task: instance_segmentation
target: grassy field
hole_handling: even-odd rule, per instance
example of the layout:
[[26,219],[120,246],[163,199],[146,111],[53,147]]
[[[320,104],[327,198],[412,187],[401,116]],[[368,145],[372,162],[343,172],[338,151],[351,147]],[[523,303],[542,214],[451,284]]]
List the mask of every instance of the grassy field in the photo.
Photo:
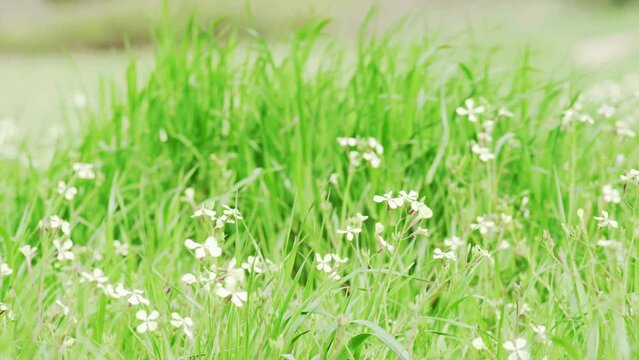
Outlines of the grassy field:
[[[35,166],[31,157],[20,155],[0,162],[0,357],[13,358],[391,359],[543,359],[632,359],[639,349],[639,263],[637,258],[639,173],[639,152],[634,134],[639,96],[637,82],[598,83],[535,67],[527,50],[514,51],[514,60],[495,59],[493,51],[465,36],[450,41],[429,31],[408,37],[401,30],[370,36],[365,22],[353,49],[325,33],[326,21],[308,23],[277,50],[259,34],[250,34],[240,46],[234,31],[192,26],[179,38],[168,24],[159,35],[151,72],[143,76],[134,63],[126,71],[124,92],[105,85],[88,109],[79,98],[65,112],[67,128],[62,128],[48,166]],[[226,32],[224,37],[212,36],[214,30]]]

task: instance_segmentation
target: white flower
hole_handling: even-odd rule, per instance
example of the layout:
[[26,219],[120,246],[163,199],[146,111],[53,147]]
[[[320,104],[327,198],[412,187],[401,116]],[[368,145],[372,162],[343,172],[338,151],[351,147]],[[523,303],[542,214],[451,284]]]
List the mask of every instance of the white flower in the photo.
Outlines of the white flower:
[[212,236],[207,238],[203,244],[197,243],[190,239],[185,240],[184,244],[186,248],[190,250],[194,250],[197,259],[201,259],[205,257],[207,253],[212,257],[216,258],[220,256],[222,252],[222,250],[219,246],[216,238]]
[[610,185],[604,185],[602,188],[602,197],[604,201],[604,202],[617,204],[621,202],[621,195],[619,190],[615,189]]
[[630,127],[630,126],[627,122],[623,121],[617,121],[616,124],[616,128],[615,130],[618,135],[623,136],[630,138],[635,138],[636,134]]
[[464,242],[460,238],[456,236],[451,236],[453,237],[447,238],[444,241],[444,245],[450,248],[451,250],[455,250],[459,247],[463,246]]
[[540,340],[543,342],[550,342],[546,333],[546,327],[542,325],[538,325],[531,324],[531,327],[534,332],[538,335]]
[[79,179],[85,179],[90,180],[95,179],[96,175],[94,171],[94,165],[89,163],[74,163],[72,167],[74,172],[75,172]]
[[429,229],[418,226],[411,236],[414,236],[421,235],[425,237],[430,237],[430,233]]
[[1,302],[0,303],[0,316],[5,314],[6,312],[8,319],[13,321],[15,318],[14,312],[12,310],[11,311],[7,305]]
[[195,210],[191,218],[202,217],[208,216],[211,220],[211,221],[215,221],[216,219],[216,212],[203,206],[202,205],[199,209]]
[[163,128],[162,127],[159,131],[159,138],[162,143],[166,143],[168,140],[168,136],[167,131]]
[[609,248],[618,249],[622,248],[622,244],[620,242],[613,240],[602,239],[597,241],[597,245],[605,248]]
[[408,193],[404,190],[402,190],[399,192],[399,196],[407,202],[410,203],[417,201],[417,200],[419,196],[418,192],[414,190],[410,190]]
[[352,241],[357,234],[361,233],[361,228],[353,227],[349,226],[347,226],[345,230],[342,230],[338,229],[337,232],[339,234],[345,234],[348,241]]
[[115,288],[110,284],[105,285],[99,284],[98,287],[102,289],[105,294],[110,297],[116,299],[118,299],[129,296],[132,293],[124,287],[122,283],[118,283],[116,287]]
[[63,302],[56,298],[55,303],[62,311],[62,314],[65,316],[67,316],[69,312],[69,307],[63,303]]
[[91,283],[102,284],[109,280],[108,279],[104,274],[102,270],[98,268],[95,268],[91,273],[83,272],[80,274],[82,278],[81,281],[87,281]]
[[530,360],[530,354],[526,349],[527,341],[522,338],[518,338],[512,341],[508,341],[503,344],[504,349],[510,352],[508,360]]
[[149,314],[144,310],[139,310],[136,314],[136,318],[143,322],[137,326],[136,330],[140,333],[144,333],[148,331],[151,332],[156,330],[158,326],[157,320],[159,317],[159,311],[154,310]]
[[271,261],[267,259],[264,261],[261,260],[261,258],[254,256],[249,256],[246,262],[241,265],[241,267],[249,272],[261,273],[265,272],[272,263]]
[[187,284],[187,285],[191,285],[196,282],[197,282],[197,278],[191,273],[186,273],[188,274],[184,274],[181,278],[181,281]]
[[467,116],[469,121],[475,123],[478,119],[478,115],[485,111],[485,106],[475,106],[475,103],[473,99],[468,99],[464,101],[465,107],[459,107],[456,109],[456,113],[461,116]]
[[172,319],[170,321],[171,325],[177,328],[182,328],[183,331],[188,338],[193,338],[193,333],[192,329],[194,325],[193,320],[189,317],[181,317],[178,313],[174,312],[170,315]]
[[639,185],[639,170],[633,169],[631,169],[623,173],[620,178],[625,183],[634,183]]
[[498,112],[498,116],[501,117],[506,117],[511,118],[514,116],[513,113],[508,110],[504,108],[500,108]]
[[615,107],[608,104],[602,104],[597,111],[597,113],[607,119],[609,119],[614,115],[616,111]]
[[483,350],[484,350],[488,349],[487,348],[482,338],[480,337],[476,337],[478,338],[473,339],[471,343],[474,349],[482,351]]
[[335,263],[335,265],[343,264],[347,262],[348,260],[348,258],[341,258],[339,255],[335,254],[329,254],[332,256],[333,260]]
[[337,141],[342,147],[353,147],[357,146],[358,140],[357,138],[349,137],[339,137],[338,136]]
[[57,187],[57,193],[63,195],[63,197],[67,200],[71,201],[76,196],[77,192],[77,188],[76,188],[72,186],[67,186],[67,184],[63,181],[59,181]]
[[184,195],[186,199],[190,202],[193,202],[195,198],[195,190],[193,187],[189,187],[184,190]]
[[224,209],[222,213],[226,216],[225,221],[226,223],[233,224],[238,220],[242,220],[243,218],[239,210],[234,208],[232,208],[226,205],[222,205]]
[[381,234],[383,232],[384,228],[383,224],[379,222],[378,221],[375,225],[375,237],[378,242],[382,248],[388,250],[389,252],[393,252],[394,250],[394,246],[385,241]]
[[127,256],[129,252],[129,244],[125,242],[121,242],[118,240],[114,240],[113,245],[114,243],[115,253],[122,256]]
[[13,272],[13,271],[9,266],[7,263],[2,262],[1,264],[0,262],[0,278],[11,275]]
[[411,203],[411,209],[416,215],[417,213],[417,219],[428,219],[432,217],[433,216],[433,212],[428,206],[423,203],[418,201],[415,201]]
[[24,245],[20,247],[19,250],[25,257],[29,262],[34,256],[37,251],[37,248],[29,245]]
[[362,158],[368,162],[373,168],[379,168],[381,165],[381,158],[375,153],[371,151],[367,151],[369,152],[365,152],[362,154]]
[[376,195],[373,197],[373,201],[377,203],[381,203],[386,202],[389,209],[395,209],[404,205],[404,198],[400,197],[394,198],[392,196],[392,191],[381,195]]
[[76,92],[72,97],[72,102],[75,107],[79,109],[84,109],[87,105],[87,95],[82,92]]
[[128,300],[129,304],[134,306],[139,304],[150,305],[150,301],[146,298],[142,296],[145,293],[141,290],[137,289],[134,289],[129,292],[130,296]]
[[55,232],[61,230],[64,235],[69,235],[71,230],[70,225],[68,222],[55,215],[54,215],[49,218],[42,219],[39,223],[39,229],[47,229],[51,230]]
[[224,284],[218,283],[215,290],[216,295],[223,298],[230,298],[232,303],[238,307],[242,307],[247,300],[247,292],[239,289],[237,279],[233,276],[228,276],[224,278]]
[[56,249],[56,257],[58,261],[72,261],[76,258],[72,250],[73,248],[73,242],[70,238],[62,242],[58,239],[54,239],[53,244]]
[[599,228],[607,228],[605,227],[617,228],[618,226],[618,222],[609,218],[609,213],[604,210],[601,211],[602,216],[600,217],[594,216],[596,217],[592,217],[599,222],[598,225]]
[[328,273],[332,271],[331,260],[332,262],[332,256],[331,254],[327,254],[322,257],[319,253],[316,253],[315,256],[317,264],[316,267],[318,270],[323,271]]
[[485,235],[494,230],[496,226],[494,222],[494,221],[488,219],[484,216],[478,216],[476,219],[477,223],[471,223],[471,229],[474,230],[479,230],[480,234]]
[[445,259],[451,261],[457,261],[457,257],[453,251],[443,252],[440,248],[436,248],[433,253],[433,258],[436,259]]
[[74,345],[76,340],[75,338],[69,336],[65,336],[61,345],[62,348],[65,349],[70,347]]
[[491,160],[495,159],[495,155],[486,147],[481,146],[477,144],[474,144],[471,149],[473,153],[477,154],[482,162],[487,162]]

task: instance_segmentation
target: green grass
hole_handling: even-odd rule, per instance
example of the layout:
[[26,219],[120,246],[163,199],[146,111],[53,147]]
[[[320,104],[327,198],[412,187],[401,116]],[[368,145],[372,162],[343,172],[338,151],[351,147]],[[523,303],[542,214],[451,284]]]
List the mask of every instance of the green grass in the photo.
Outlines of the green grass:
[[[475,43],[448,43],[430,34],[406,39],[401,31],[368,37],[364,23],[357,46],[350,50],[322,33],[326,22],[312,22],[276,50],[258,34],[251,33],[247,44],[240,45],[233,30],[220,37],[211,34],[227,29],[189,27],[185,37],[175,38],[170,28],[159,34],[154,71],[142,82],[134,64],[128,68],[124,92],[104,86],[93,113],[69,112],[69,122],[79,117],[83,127],[78,135],[71,131],[56,146],[51,164],[43,169],[31,166],[29,159],[3,160],[0,169],[0,256],[14,272],[0,278],[0,301],[10,309],[0,314],[0,355],[10,358],[183,358],[191,356],[220,359],[285,358],[405,358],[508,358],[505,342],[523,337],[533,358],[632,358],[639,350],[639,283],[637,255],[637,185],[620,183],[620,176],[639,161],[637,142],[614,133],[614,121],[636,112],[637,99],[630,92],[608,99],[610,91],[586,89],[569,76],[548,78],[549,71],[535,68],[526,50],[513,65],[494,62],[494,53]],[[344,136],[373,137],[384,146],[380,167],[353,166],[337,139]],[[434,216],[419,221],[407,206],[392,210],[372,200],[376,194],[416,189]],[[110,284],[143,290],[151,305],[129,305],[126,298],[114,300],[80,274],[102,268]],[[70,222],[74,261],[61,261],[52,241],[69,237],[38,225],[55,214]],[[214,228],[215,223],[191,216],[202,204],[222,214],[222,203],[241,210],[243,219]],[[199,260],[183,245],[187,237],[201,243],[209,236],[217,235],[222,255]],[[241,265],[252,255],[275,263],[263,274],[223,270],[233,258]],[[496,120],[487,146],[496,158],[483,163],[471,147],[488,120]],[[316,254],[334,253],[349,260],[337,267],[338,281],[317,269]],[[593,115],[593,126],[576,121],[562,127],[562,112],[576,104],[581,93],[582,112]],[[215,286],[232,287],[232,278],[248,297],[242,308],[216,294]],[[138,333],[137,310],[160,311],[157,331]],[[488,108],[473,124],[455,111],[470,97]],[[172,311],[194,319],[193,341],[169,323]],[[456,235],[465,243],[454,251],[456,262],[433,258],[437,248],[449,251],[444,241]],[[217,274],[209,291],[200,282],[189,287],[180,280],[186,272],[204,277],[212,266]],[[369,217],[353,241],[340,234],[359,212]],[[81,179],[72,167],[75,162],[95,163],[96,179]],[[606,183],[621,191],[621,203],[604,203],[601,191]],[[78,194],[70,202],[55,191],[60,180],[78,188]],[[496,222],[496,228],[485,235],[473,229],[479,215]],[[599,228],[595,216],[607,209],[619,228]],[[600,104],[615,104],[618,113],[610,120],[596,114]],[[383,249],[375,235],[376,221],[385,225],[382,235],[395,249]],[[30,265],[18,249],[27,244],[38,248]],[[131,244],[127,257],[116,253],[115,239]],[[600,239],[616,240],[625,251],[596,245]],[[470,341],[481,336],[488,350],[474,350]],[[547,341],[534,333],[532,325],[546,326]],[[502,106],[512,112],[512,118],[497,115]],[[187,188],[194,188],[194,202],[188,199]],[[55,299],[69,306],[66,316]],[[76,340],[70,347],[61,345],[70,337]],[[429,228],[429,237],[418,228]]]

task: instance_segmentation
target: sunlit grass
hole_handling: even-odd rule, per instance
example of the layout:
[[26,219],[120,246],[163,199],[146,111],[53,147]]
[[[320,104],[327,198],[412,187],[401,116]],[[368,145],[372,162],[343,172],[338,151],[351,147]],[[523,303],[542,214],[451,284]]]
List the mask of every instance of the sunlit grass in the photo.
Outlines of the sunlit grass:
[[68,131],[56,147],[51,164],[44,169],[33,167],[28,156],[2,160],[0,171],[0,264],[0,303],[0,353],[10,358],[182,358],[191,356],[237,359],[270,358],[504,358],[531,353],[533,358],[631,358],[639,349],[637,240],[637,172],[639,153],[632,132],[638,97],[622,84],[584,90],[569,77],[548,78],[544,69],[535,69],[526,50],[514,64],[492,62],[492,53],[474,44],[447,43],[429,34],[409,41],[394,33],[372,38],[364,29],[355,49],[347,49],[322,33],[326,22],[309,23],[276,51],[259,35],[250,31],[241,45],[235,32],[212,36],[223,29],[188,27],[188,36],[176,38],[168,28],[159,34],[154,71],[142,82],[134,63],[127,69],[125,90],[103,89],[101,97],[88,100],[92,111],[77,110],[68,116],[81,118],[81,132]]

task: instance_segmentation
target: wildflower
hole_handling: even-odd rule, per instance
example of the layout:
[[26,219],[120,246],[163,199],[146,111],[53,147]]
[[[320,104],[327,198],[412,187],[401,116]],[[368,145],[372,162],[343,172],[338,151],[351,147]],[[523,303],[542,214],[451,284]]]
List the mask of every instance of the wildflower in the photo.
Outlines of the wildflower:
[[74,345],[76,340],[75,338],[69,336],[65,336],[61,345],[61,346],[63,350],[68,348]]
[[615,189],[610,185],[604,185],[602,188],[602,197],[605,203],[613,203],[617,204],[621,202],[621,195],[619,190]]
[[271,261],[267,259],[264,261],[261,260],[261,258],[254,256],[249,256],[246,262],[241,265],[241,267],[249,272],[262,273],[267,270],[268,266],[272,265]]
[[124,287],[122,283],[118,283],[115,288],[110,284],[105,285],[101,284],[97,286],[102,289],[105,294],[106,295],[114,299],[119,299],[131,295],[131,292]]
[[604,210],[601,211],[602,216],[600,217],[594,216],[596,217],[592,217],[599,222],[598,225],[599,228],[607,228],[605,227],[617,228],[618,226],[618,222],[609,218],[609,213]]
[[316,261],[317,263],[316,268],[321,271],[327,272],[327,273],[332,271],[331,263],[332,259],[332,255],[331,254],[327,254],[322,257],[319,253],[315,254]]
[[418,192],[414,190],[410,190],[408,193],[404,190],[399,191],[399,197],[403,199],[407,202],[410,203],[416,202],[419,196]]
[[476,123],[478,119],[478,115],[483,113],[485,110],[485,106],[475,106],[475,103],[473,99],[467,99],[464,103],[465,107],[459,107],[456,109],[456,113],[461,116],[466,116],[470,122]]
[[168,141],[168,136],[167,131],[163,128],[162,127],[159,131],[159,136],[160,142],[165,143]]
[[471,343],[471,344],[475,349],[480,351],[484,350],[488,349],[487,348],[482,338],[480,337],[476,337],[478,338],[473,339]]
[[335,254],[329,254],[332,256],[333,260],[337,266],[337,264],[343,264],[347,262],[348,260],[348,258],[341,258],[339,255]]
[[62,311],[62,314],[65,316],[67,316],[69,312],[69,307],[63,303],[63,302],[56,298],[55,303]]
[[456,236],[451,236],[453,237],[447,238],[444,241],[444,245],[448,247],[453,251],[460,247],[464,245],[464,243],[460,238]]
[[510,352],[508,360],[530,360],[530,354],[526,349],[527,341],[522,338],[518,338],[512,341],[508,341],[503,344],[504,349]]
[[538,335],[540,340],[545,343],[549,343],[550,341],[546,333],[546,327],[542,325],[537,325],[531,324],[531,327],[533,331],[534,332]]
[[377,203],[381,203],[386,202],[389,209],[395,209],[404,205],[404,200],[401,196],[396,198],[392,198],[392,191],[381,195],[376,195],[373,197],[373,201]]
[[378,221],[375,225],[375,238],[382,248],[388,250],[389,252],[393,252],[394,250],[394,246],[385,241],[381,234],[383,232],[384,228],[383,224],[379,222]]
[[136,318],[143,322],[137,326],[136,330],[140,333],[144,333],[148,331],[151,332],[156,330],[158,326],[157,320],[159,317],[159,311],[154,310],[149,314],[144,310],[139,310],[136,314]]
[[416,230],[410,235],[413,236],[421,235],[425,237],[430,237],[430,233],[429,229],[418,226]]
[[477,144],[474,144],[471,149],[473,153],[477,154],[482,162],[487,162],[491,160],[495,159],[495,155],[486,147],[481,146]]
[[381,159],[377,154],[372,151],[367,151],[362,154],[362,158],[368,162],[373,168],[379,168],[381,165]]
[[191,218],[202,217],[208,216],[211,220],[211,221],[215,221],[216,219],[216,212],[203,206],[202,205],[199,209],[195,210]]
[[513,113],[508,110],[504,108],[500,108],[498,112],[498,116],[500,117],[504,117],[511,118],[514,116]]
[[338,229],[337,232],[339,234],[345,234],[348,241],[353,241],[354,237],[362,231],[361,228],[353,227],[349,225],[350,226],[347,226],[345,230],[342,230]]
[[186,274],[185,274],[181,277],[181,281],[182,281],[188,285],[192,285],[193,283],[197,282],[197,279],[194,274],[188,273]]
[[242,307],[247,300],[247,292],[239,289],[238,283],[239,283],[238,279],[233,276],[225,276],[223,284],[218,283],[215,290],[216,295],[223,298],[230,298],[232,303],[238,307]]
[[433,259],[443,259],[451,261],[457,261],[457,257],[453,251],[443,252],[440,248],[436,248],[433,253]]
[[411,203],[411,209],[413,213],[417,214],[417,220],[428,219],[432,217],[433,216],[433,212],[428,206],[423,203],[418,201],[415,201]]
[[172,319],[170,321],[171,325],[177,328],[181,328],[186,336],[189,338],[193,338],[193,333],[192,329],[194,325],[193,320],[189,317],[181,317],[178,313],[174,312],[170,315]]
[[630,127],[630,126],[627,122],[623,121],[617,121],[615,131],[618,135],[623,136],[630,138],[635,138],[636,134]]
[[495,222],[491,220],[490,220],[485,216],[478,216],[476,219],[477,223],[471,223],[471,229],[474,230],[479,230],[480,234],[485,235],[495,230],[496,226]]
[[102,270],[98,268],[95,268],[91,273],[83,272],[81,272],[81,278],[82,276],[81,282],[86,281],[90,283],[102,284],[109,280],[108,279],[104,274]]
[[603,104],[598,108],[597,113],[607,119],[611,118],[615,114],[616,110],[615,107],[608,104]]
[[353,219],[354,224],[358,224],[358,227],[362,227],[360,226],[370,217],[360,214],[362,213],[357,213]]
[[118,240],[114,240],[113,245],[114,243],[115,253],[122,256],[127,256],[129,252],[129,244],[125,242],[121,242]]
[[53,244],[56,249],[56,257],[58,261],[72,261],[76,258],[72,250],[73,248],[73,242],[70,238],[62,242],[58,239],[54,239]]
[[6,314],[8,319],[13,321],[15,318],[14,312],[5,304],[1,302],[0,303],[0,316]]
[[79,109],[84,109],[87,105],[87,95],[82,92],[76,92],[72,97],[72,102],[75,107]]
[[94,165],[89,163],[74,163],[72,167],[78,178],[81,179],[91,180],[95,179],[96,175],[94,171]]
[[57,187],[57,193],[61,195],[67,200],[71,201],[76,196],[77,192],[77,188],[73,187],[74,186],[69,186],[63,181],[59,181]]
[[46,218],[41,220],[38,225],[40,229],[48,229],[56,233],[59,229],[64,235],[69,235],[71,230],[70,225],[68,222],[55,215],[54,215],[48,218]]
[[202,285],[203,283],[202,289],[205,291],[209,291],[211,288],[211,286],[216,285],[218,280],[217,275],[216,273],[212,271],[206,270],[204,276],[200,276],[199,281]]
[[27,261],[31,261],[37,251],[37,248],[29,245],[24,245],[19,248],[19,251],[24,255],[27,260]]
[[129,304],[134,306],[139,304],[150,305],[150,301],[147,298],[143,297],[144,292],[138,289],[134,289],[129,292],[130,296],[128,300]]
[[184,195],[186,200],[190,202],[193,202],[195,198],[195,190],[193,187],[189,187],[184,190]]
[[222,250],[219,246],[216,237],[211,236],[207,238],[203,244],[197,243],[190,239],[185,240],[184,244],[186,248],[190,250],[194,250],[197,259],[201,259],[205,257],[208,251],[210,256],[215,258],[221,256]]
[[337,140],[339,144],[343,147],[347,148],[348,147],[353,147],[357,146],[358,139],[357,138],[349,137],[338,137]]
[[635,184],[639,185],[639,170],[633,169],[631,169],[623,173],[620,178],[625,183],[635,183]]
[[234,224],[237,220],[242,220],[243,218],[241,214],[238,209],[232,208],[226,205],[223,205],[224,210],[223,213],[226,217],[226,223]]
[[7,263],[2,262],[1,264],[0,262],[0,278],[11,275],[13,272],[13,271],[9,266]]

